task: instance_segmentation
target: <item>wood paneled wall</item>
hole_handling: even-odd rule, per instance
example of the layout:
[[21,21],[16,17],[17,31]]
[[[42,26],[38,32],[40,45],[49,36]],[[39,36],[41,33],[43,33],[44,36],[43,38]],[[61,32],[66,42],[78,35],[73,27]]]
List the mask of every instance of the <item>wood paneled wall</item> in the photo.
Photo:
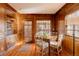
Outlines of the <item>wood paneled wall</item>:
[[58,21],[63,20],[64,21],[65,20],[65,16],[74,12],[78,10],[79,10],[79,3],[68,3],[62,7],[54,16],[54,18],[56,21],[55,20],[56,29],[57,31],[59,26],[58,25]]
[[[54,20],[56,20],[55,23],[56,27],[55,27],[57,31],[59,31],[58,28],[62,26],[59,26],[59,21],[63,21],[64,23],[62,25],[65,25],[65,16],[74,12],[78,10],[79,10],[79,3],[69,3],[65,5],[54,15]],[[63,45],[66,50],[71,51],[72,51],[73,47],[72,49],[73,41],[72,43],[73,39],[69,38],[66,37],[68,36],[66,36],[63,42],[64,42]],[[64,28],[63,29],[65,32]],[[78,50],[76,51],[78,52]],[[66,26],[64,26],[64,27],[65,27]],[[77,54],[78,54],[79,53],[77,53]]]
[[[23,33],[24,29],[24,26],[23,21],[28,19],[32,20],[33,24],[32,23],[33,27],[32,30],[32,34],[33,38],[32,36],[33,40],[32,39],[33,43],[35,41],[34,36],[36,31],[35,27],[36,28],[35,24],[36,26],[36,20],[51,20],[51,24],[52,22],[51,26],[52,30],[54,27],[55,30],[53,31],[60,31],[58,30],[60,26],[61,27],[62,27],[64,32],[64,28],[63,27],[65,27],[58,24],[61,24],[58,22],[62,21],[65,22],[65,16],[74,12],[78,10],[79,10],[79,3],[71,3],[64,5],[65,6],[61,8],[55,15],[49,14],[20,14],[14,9],[12,7],[5,3],[0,3],[0,20],[4,20],[5,21],[6,20],[6,16],[10,17],[15,18],[16,25],[14,26],[16,26],[16,30],[18,38],[19,41],[23,41],[24,37],[24,31]],[[72,50],[71,46],[72,48],[72,43],[70,44],[69,42],[73,42],[71,41],[67,39],[67,40],[65,38],[63,45],[66,49]],[[65,23],[61,23],[62,25],[65,25]],[[67,48],[67,41],[69,46]],[[2,46],[5,45],[7,44],[2,44]]]
[[79,3],[68,3],[62,7],[56,14],[59,15],[65,15],[70,14],[78,10],[79,10]]

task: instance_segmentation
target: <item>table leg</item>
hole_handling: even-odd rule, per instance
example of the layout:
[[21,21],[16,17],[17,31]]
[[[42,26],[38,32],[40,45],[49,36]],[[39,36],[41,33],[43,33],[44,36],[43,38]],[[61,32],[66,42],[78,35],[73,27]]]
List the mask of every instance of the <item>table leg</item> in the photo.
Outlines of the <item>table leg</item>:
[[48,43],[49,47],[49,57],[50,55],[50,39]]

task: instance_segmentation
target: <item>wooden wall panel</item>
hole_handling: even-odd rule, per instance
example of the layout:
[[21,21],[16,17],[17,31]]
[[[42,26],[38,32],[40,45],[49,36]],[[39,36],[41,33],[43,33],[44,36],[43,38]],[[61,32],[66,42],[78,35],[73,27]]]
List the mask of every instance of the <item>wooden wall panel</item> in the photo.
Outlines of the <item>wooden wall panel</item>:
[[33,19],[35,16],[36,20],[45,20],[43,19],[48,20],[52,19],[53,15],[54,14],[23,14],[21,15],[25,18],[23,19],[30,19],[28,18]]
[[55,23],[56,27],[55,27],[58,32],[58,27],[61,27],[57,25],[59,25],[58,22],[58,21],[62,20],[65,21],[65,16],[74,12],[78,10],[79,10],[79,3],[68,3],[62,7],[54,16],[55,21],[56,19]]
[[[61,26],[60,27],[58,22],[62,20],[63,21],[65,22],[65,16],[79,10],[79,3],[68,3],[62,7],[54,16],[55,21],[56,19],[55,23],[56,27],[55,27],[57,31],[59,31],[58,28],[61,27]],[[73,51],[72,50],[72,44],[74,44],[70,42],[74,41],[68,38],[67,37],[64,41],[63,46],[64,44],[65,49]],[[66,23],[62,24],[63,25],[66,25],[64,24]],[[78,50],[76,52],[79,52]],[[77,49],[79,48],[75,48]],[[66,26],[64,26],[64,27],[65,27]],[[65,30],[64,31],[65,33]],[[77,54],[78,53],[76,53],[76,54]]]
[[62,7],[55,15],[57,14],[58,15],[67,15],[72,13],[78,10],[79,10],[79,3],[68,3]]
[[63,46],[66,51],[70,54],[73,55],[73,37],[71,36],[66,35],[63,42]]
[[79,38],[76,38],[75,41],[75,55],[79,56]]

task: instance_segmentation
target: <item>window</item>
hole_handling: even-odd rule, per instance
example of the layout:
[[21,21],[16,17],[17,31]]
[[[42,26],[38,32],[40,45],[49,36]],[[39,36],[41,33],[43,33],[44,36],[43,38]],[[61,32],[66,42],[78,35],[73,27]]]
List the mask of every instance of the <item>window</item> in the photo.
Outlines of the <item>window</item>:
[[46,33],[49,35],[51,35],[51,21],[49,20],[37,20],[37,26],[36,24],[37,28],[36,26],[37,30],[36,28],[37,32],[41,32]]
[[66,34],[72,36],[73,36],[73,25],[67,25],[66,31],[67,30]]
[[79,25],[75,25],[75,36],[78,37],[79,37]]
[[75,37],[79,37],[79,11],[78,11],[76,12],[75,12],[66,16],[65,18],[66,22],[65,20],[66,24],[66,34],[72,36],[73,36],[73,33]]
[[79,37],[79,25],[66,25],[66,34],[72,36],[73,36],[74,33],[75,37]]

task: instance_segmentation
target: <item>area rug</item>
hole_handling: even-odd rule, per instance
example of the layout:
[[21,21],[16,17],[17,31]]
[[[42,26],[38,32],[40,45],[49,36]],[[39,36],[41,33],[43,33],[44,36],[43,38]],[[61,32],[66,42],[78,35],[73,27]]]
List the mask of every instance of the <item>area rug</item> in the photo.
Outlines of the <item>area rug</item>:
[[1,52],[0,50],[0,56],[5,56],[3,55],[7,52],[3,51]]
[[22,46],[19,50],[20,52],[24,52],[29,51],[30,47],[31,49],[31,44],[26,44]]

